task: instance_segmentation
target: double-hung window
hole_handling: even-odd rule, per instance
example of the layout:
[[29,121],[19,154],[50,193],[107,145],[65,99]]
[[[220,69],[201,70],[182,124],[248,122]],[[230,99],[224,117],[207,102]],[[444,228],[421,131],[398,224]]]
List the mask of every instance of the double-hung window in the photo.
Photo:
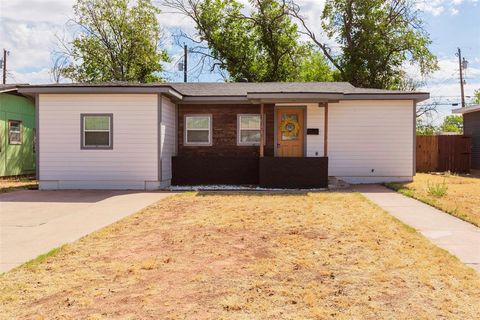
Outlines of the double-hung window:
[[113,114],[81,114],[81,125],[82,129],[81,136],[81,145],[82,149],[113,149],[113,136],[112,138],[113,130]]
[[261,136],[260,131],[261,133],[261,118],[260,114],[238,114],[237,119],[237,145],[260,145]]
[[8,123],[9,129],[8,134],[9,132],[9,144],[14,145],[18,145],[22,144],[22,123],[21,121],[13,120],[9,120]]
[[187,146],[212,146],[212,115],[185,115],[185,121],[184,144]]

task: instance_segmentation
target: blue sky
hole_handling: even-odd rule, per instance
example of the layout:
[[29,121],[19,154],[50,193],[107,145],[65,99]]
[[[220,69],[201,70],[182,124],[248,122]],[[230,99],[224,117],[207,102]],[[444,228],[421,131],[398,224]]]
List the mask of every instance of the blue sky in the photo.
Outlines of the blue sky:
[[[455,54],[457,47],[461,48],[464,56],[470,62],[466,74],[465,94],[471,96],[474,90],[480,88],[480,0],[425,0],[417,2],[418,8],[422,10],[426,28],[433,41],[430,49],[438,56],[440,69],[426,80],[426,86],[422,89],[430,92],[434,101],[441,103],[438,114],[432,116],[434,121],[438,121],[452,110],[451,103],[460,102],[460,91],[458,83],[458,62]],[[11,51],[8,60],[8,83],[48,83],[52,81],[49,71],[52,64],[51,52],[57,48],[57,38],[69,33],[64,26],[72,14],[72,6],[75,0],[0,0],[0,47]],[[167,76],[173,81],[182,81],[182,73],[177,71],[175,64],[182,54],[181,48],[175,45],[171,35],[181,29],[191,34],[195,31],[191,22],[184,18],[170,13],[167,8],[159,17],[160,23],[165,29],[166,36],[164,44],[172,56],[173,62],[165,66]],[[324,0],[298,0],[312,26],[318,25],[318,19],[323,7]],[[198,81],[221,81],[221,76],[206,72],[197,77],[190,77]],[[414,76],[415,70],[407,67]]]

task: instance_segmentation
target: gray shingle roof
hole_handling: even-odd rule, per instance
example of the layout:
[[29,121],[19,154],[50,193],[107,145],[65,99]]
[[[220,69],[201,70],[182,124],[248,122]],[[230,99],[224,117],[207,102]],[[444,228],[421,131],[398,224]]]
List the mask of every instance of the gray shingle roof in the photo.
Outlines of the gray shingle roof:
[[281,82],[259,83],[227,83],[223,82],[207,83],[197,82],[193,83],[151,83],[145,84],[139,83],[112,82],[108,83],[70,83],[35,85],[18,85],[18,93],[30,95],[41,93],[159,93],[167,95],[175,100],[182,100],[186,103],[191,102],[212,102],[241,101],[250,102],[254,101],[277,102],[293,100],[298,101],[315,101],[320,100],[331,101],[346,100],[389,99],[412,100],[419,102],[429,99],[429,93],[408,91],[357,88],[347,82],[319,82],[291,83]]
[[315,93],[352,94],[416,94],[421,92],[418,92],[364,88],[357,88],[347,82],[291,82],[293,83],[281,82],[253,83],[241,82],[234,83],[218,82],[201,82],[179,83],[146,83],[109,82],[107,83],[63,83],[57,84],[23,85],[23,87],[52,88],[71,88],[80,87],[84,88],[93,87],[127,87],[158,88],[162,87],[167,88],[172,88],[185,96],[196,96],[200,97],[217,96],[247,96],[247,93]]
[[250,83],[242,82],[240,83],[170,83],[171,86],[185,96],[245,96],[249,93],[342,93],[353,90],[355,88],[349,82],[320,82],[298,83],[273,82],[267,83]]

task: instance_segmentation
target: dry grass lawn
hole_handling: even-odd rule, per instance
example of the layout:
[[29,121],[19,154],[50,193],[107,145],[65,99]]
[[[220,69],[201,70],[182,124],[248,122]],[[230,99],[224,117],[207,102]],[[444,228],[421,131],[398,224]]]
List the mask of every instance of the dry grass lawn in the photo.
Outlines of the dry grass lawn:
[[15,177],[11,178],[8,178],[0,179],[0,193],[3,193],[12,191],[17,190],[24,189],[37,186],[37,184],[36,180],[26,177],[20,177],[16,178]]
[[[443,174],[437,174],[417,173],[413,182],[400,184],[396,183],[387,184],[388,186],[406,195],[417,199],[439,209],[473,224],[480,227],[480,175],[475,176],[471,176]],[[440,186],[444,183],[447,187],[445,195],[441,196],[435,195],[429,192],[433,186]]]
[[40,263],[24,266],[0,276],[0,318],[73,319],[466,319],[480,319],[480,276],[459,261],[357,194],[347,193],[271,194],[190,193],[168,198],[132,216],[63,248]]

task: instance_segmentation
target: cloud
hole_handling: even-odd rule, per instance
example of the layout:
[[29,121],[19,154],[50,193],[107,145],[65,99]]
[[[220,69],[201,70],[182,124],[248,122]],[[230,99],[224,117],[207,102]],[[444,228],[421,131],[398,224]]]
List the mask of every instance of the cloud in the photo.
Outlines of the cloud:
[[74,0],[18,0],[14,1],[0,1],[0,33],[3,47],[11,52],[7,60],[8,82],[35,83],[44,82],[51,82],[49,71],[51,60],[50,56],[51,52],[56,46],[56,39],[55,35],[62,32],[63,26],[72,14],[72,7]]
[[466,2],[473,3],[471,4],[476,4],[478,0],[432,0],[428,1],[426,0],[416,2],[416,7],[422,11],[428,13],[432,14],[433,16],[437,16],[443,13],[448,12],[452,15],[457,15],[460,11],[460,7]]
[[16,0],[14,1],[0,1],[0,20],[9,19],[32,23],[43,22],[51,24],[63,24],[71,16],[73,11],[72,7],[75,1],[73,0]]
[[453,15],[457,15],[459,12],[459,10],[455,8],[450,8],[450,10],[449,10],[452,16]]

